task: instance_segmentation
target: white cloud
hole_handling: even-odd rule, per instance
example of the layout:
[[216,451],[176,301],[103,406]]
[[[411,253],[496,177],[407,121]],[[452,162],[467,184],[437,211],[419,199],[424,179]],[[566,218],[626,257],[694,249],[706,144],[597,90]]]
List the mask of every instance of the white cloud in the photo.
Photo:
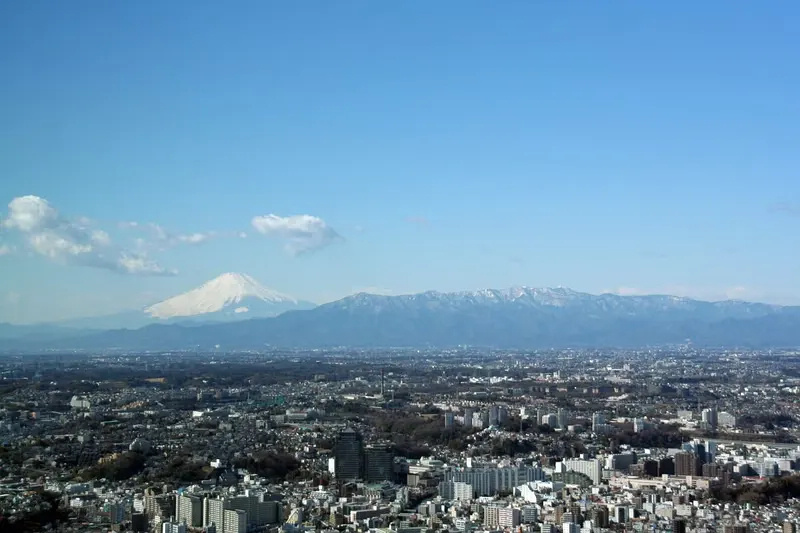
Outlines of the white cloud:
[[188,234],[179,234],[171,232],[159,224],[153,223],[139,223],[135,221],[124,222],[119,224],[119,228],[132,230],[137,229],[150,234],[152,242],[148,242],[147,240],[140,237],[135,240],[137,249],[143,250],[149,248],[153,248],[163,250],[182,244],[188,244],[192,245],[204,243],[213,238],[219,235],[215,232],[196,232]]
[[123,252],[117,260],[117,264],[120,270],[129,274],[167,276],[177,275],[177,271],[173,269],[168,270],[141,254],[131,254]]
[[0,256],[8,255],[13,254],[14,250],[11,246],[3,244],[4,245],[0,245]]
[[92,242],[98,245],[103,246],[111,246],[111,241],[110,237],[108,233],[102,230],[93,230],[91,233],[91,238]]
[[205,242],[215,235],[212,233],[198,233],[200,232],[186,235],[181,235],[177,236],[178,241],[183,243],[194,244],[199,244]]
[[14,198],[9,204],[9,217],[3,221],[3,226],[26,233],[32,232],[53,227],[59,223],[59,219],[57,211],[51,207],[47,201],[36,196],[30,195]]
[[310,215],[298,215],[283,217],[273,214],[253,217],[251,223],[256,232],[269,236],[286,240],[286,250],[295,255],[320,249],[332,243],[341,238],[338,233],[323,220],[318,217]]
[[108,233],[103,230],[92,227],[92,221],[84,216],[71,220],[64,217],[44,199],[37,196],[30,195],[13,199],[9,204],[9,215],[2,223],[3,227],[18,231],[23,237],[29,248],[37,254],[50,260],[71,264],[101,268],[127,274],[150,275],[173,275],[174,271],[165,269],[146,257],[143,253],[133,254],[115,247]]

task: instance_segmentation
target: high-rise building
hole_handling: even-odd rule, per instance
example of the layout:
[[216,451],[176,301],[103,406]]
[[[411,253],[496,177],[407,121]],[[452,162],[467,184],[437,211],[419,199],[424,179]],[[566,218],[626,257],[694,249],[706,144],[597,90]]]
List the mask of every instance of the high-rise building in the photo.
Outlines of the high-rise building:
[[498,421],[498,406],[494,405],[489,408],[489,425],[497,425]]
[[334,450],[335,468],[335,474],[338,480],[350,480],[363,479],[363,462],[364,453],[363,440],[360,434],[351,428],[347,428],[340,432],[338,440]]
[[705,461],[708,462],[713,462],[717,456],[718,446],[716,441],[711,440],[707,440],[705,444],[705,450],[706,454]]
[[221,531],[223,533],[246,533],[248,528],[247,523],[247,514],[245,511],[238,509],[228,509],[224,511],[224,526]]
[[783,533],[796,533],[796,524],[788,520],[783,523],[782,529]]
[[578,533],[582,532],[580,527],[577,523],[571,522],[564,522],[562,525],[562,529],[563,533]]
[[278,502],[267,499],[263,493],[258,494],[246,491],[246,494],[228,498],[227,508],[233,510],[243,510],[246,514],[248,527],[258,527],[279,522],[280,518],[280,506]]
[[451,412],[446,412],[444,415],[444,422],[445,428],[451,428],[454,426],[454,422],[455,418],[453,413]]
[[175,515],[176,522],[180,524],[183,523],[190,527],[203,527],[203,502],[201,498],[195,495],[179,494],[176,496]]
[[161,533],[187,533],[187,527],[185,523],[180,523],[168,521],[161,523]]
[[591,459],[587,460],[577,459],[565,459],[563,462],[564,471],[573,471],[581,473],[590,478],[595,485],[600,484],[602,480],[602,465],[600,459]]
[[501,425],[508,421],[509,416],[509,412],[507,407],[505,406],[500,406],[498,409],[498,423]]
[[218,498],[205,498],[203,505],[203,525],[206,526],[212,524],[214,524],[220,533],[224,532],[224,521],[225,517],[224,513],[227,508],[227,500]]
[[682,518],[677,518],[672,520],[672,533],[686,533],[686,520]]
[[442,499],[447,500],[469,501],[473,499],[474,490],[470,484],[462,482],[446,481],[442,481],[439,485],[439,494]]
[[484,511],[484,526],[491,529],[496,529],[499,525],[499,515],[501,507],[496,504],[485,506]]
[[679,476],[694,476],[702,474],[702,462],[695,453],[687,452],[680,452],[674,455],[675,467],[675,474]]
[[608,528],[610,515],[608,507],[604,505],[599,505],[592,508],[591,514],[591,518],[593,526],[597,528]]
[[479,496],[492,496],[503,490],[509,490],[526,483],[545,479],[544,471],[540,467],[530,466],[526,467],[478,468],[452,469],[445,471],[444,480],[467,483]]
[[558,428],[562,429],[566,429],[570,418],[569,412],[565,409],[559,408],[557,412],[557,420]]
[[658,476],[669,475],[675,475],[675,460],[671,457],[662,457],[658,462]]
[[599,412],[595,412],[592,416],[592,432],[598,432],[601,426],[605,425],[605,421],[603,413]]
[[736,416],[730,413],[723,411],[718,413],[718,424],[722,426],[729,427],[736,427],[737,423],[736,420]]
[[534,505],[526,505],[521,508],[522,516],[522,522],[526,524],[535,524],[538,520],[539,515],[538,508]]
[[142,533],[148,531],[148,521],[146,513],[141,512],[139,513],[132,513],[131,518],[131,525],[132,531],[138,533]]
[[498,514],[498,526],[501,528],[508,529],[515,528],[521,524],[522,517],[520,509],[509,507],[499,509]]
[[365,480],[371,483],[375,482],[390,481],[394,480],[394,452],[391,445],[368,445],[365,450],[365,463],[364,470]]
[[716,428],[718,424],[718,416],[716,408],[707,408],[702,411],[702,422],[712,429]]
[[474,409],[470,408],[466,408],[465,410],[464,417],[464,426],[468,428],[471,428],[473,424]]
[[175,498],[174,494],[166,493],[161,493],[156,489],[149,488],[145,490],[144,505],[144,509],[149,521],[155,518],[159,518],[163,520],[168,520],[175,516]]

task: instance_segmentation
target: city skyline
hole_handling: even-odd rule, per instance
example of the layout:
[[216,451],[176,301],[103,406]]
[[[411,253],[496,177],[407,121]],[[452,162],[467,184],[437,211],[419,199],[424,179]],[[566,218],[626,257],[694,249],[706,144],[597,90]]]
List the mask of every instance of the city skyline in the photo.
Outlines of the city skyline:
[[230,271],[250,274],[268,287],[320,304],[362,291],[389,294],[532,286],[562,286],[589,293],[670,294],[708,300],[737,299],[799,305],[797,232],[800,228],[800,180],[796,180],[799,111],[794,98],[799,83],[793,34],[784,21],[800,7],[721,3],[670,5],[566,6],[429,4],[300,6],[241,3],[234,9],[207,3],[147,3],[68,7],[36,3],[0,7],[6,84],[0,89],[3,147],[0,165],[0,322],[32,323],[140,309]]

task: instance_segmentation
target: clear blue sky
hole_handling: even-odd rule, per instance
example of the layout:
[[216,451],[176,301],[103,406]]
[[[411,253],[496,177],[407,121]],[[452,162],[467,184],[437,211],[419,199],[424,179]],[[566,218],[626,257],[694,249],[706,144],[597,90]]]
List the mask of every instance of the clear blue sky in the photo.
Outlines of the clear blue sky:
[[321,303],[363,289],[395,293],[520,285],[565,286],[584,291],[667,292],[712,299],[729,297],[800,304],[800,5],[796,2],[448,2],[224,2],[148,1],[4,2],[0,11],[0,321],[23,322],[99,314],[138,307],[185,290],[225,271],[244,271],[274,289]]

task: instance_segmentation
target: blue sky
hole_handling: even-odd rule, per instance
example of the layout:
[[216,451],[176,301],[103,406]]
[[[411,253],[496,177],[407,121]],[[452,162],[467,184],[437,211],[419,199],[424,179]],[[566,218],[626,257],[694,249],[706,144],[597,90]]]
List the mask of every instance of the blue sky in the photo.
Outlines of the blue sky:
[[0,321],[25,322],[100,314],[138,307],[186,290],[225,271],[247,272],[267,286],[321,303],[364,289],[392,293],[532,285],[627,293],[668,292],[709,299],[736,298],[800,304],[800,149],[800,4],[789,2],[385,2],[15,2],[0,8]]

